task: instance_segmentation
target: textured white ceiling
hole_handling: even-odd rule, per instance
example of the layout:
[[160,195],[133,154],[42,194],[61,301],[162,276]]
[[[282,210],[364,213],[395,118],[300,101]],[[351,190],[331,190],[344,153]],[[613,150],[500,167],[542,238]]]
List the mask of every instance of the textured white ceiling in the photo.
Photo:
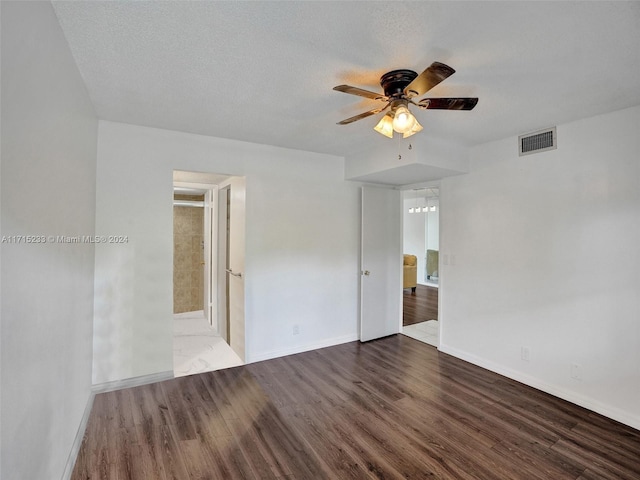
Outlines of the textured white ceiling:
[[371,108],[380,103],[333,91],[332,86],[344,83],[380,92],[379,76],[392,69],[409,68],[420,72],[435,60],[448,64],[458,71],[426,96],[477,96],[480,100],[474,111],[417,111],[416,115],[425,128],[419,135],[430,135],[463,145],[473,145],[640,104],[640,2],[329,2],[266,2],[54,1],[54,7],[99,117],[116,121],[345,156],[389,140],[372,131],[378,116],[344,126],[335,125],[338,121]]

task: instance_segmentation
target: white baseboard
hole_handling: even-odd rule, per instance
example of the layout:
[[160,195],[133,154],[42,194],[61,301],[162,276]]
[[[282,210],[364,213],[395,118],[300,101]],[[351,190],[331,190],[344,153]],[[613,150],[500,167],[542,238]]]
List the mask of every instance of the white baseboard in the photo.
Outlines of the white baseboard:
[[280,357],[328,347],[359,340],[358,334],[352,334],[328,339],[318,342],[282,349],[264,352],[251,355],[246,361],[246,363],[253,363]]
[[602,403],[589,397],[584,396],[570,390],[551,384],[545,382],[536,377],[524,374],[518,371],[507,368],[502,365],[441,343],[437,349],[442,352],[504,376],[534,388],[612,419],[636,429],[640,429],[640,418],[625,411]]
[[173,371],[166,371],[153,374],[147,375],[125,379],[112,381],[93,385],[92,390],[95,393],[102,393],[149,384],[169,380],[174,378],[174,374]]
[[80,450],[96,394],[102,393],[163,381],[174,378],[173,371],[168,371],[155,374],[97,384],[92,386],[90,395],[88,400],[69,455],[65,467],[61,480],[68,480],[70,479]]
[[70,480],[82,443],[93,404],[95,396],[95,392],[91,392],[88,399],[82,418],[74,439],[71,450],[68,457],[62,477],[62,480]]

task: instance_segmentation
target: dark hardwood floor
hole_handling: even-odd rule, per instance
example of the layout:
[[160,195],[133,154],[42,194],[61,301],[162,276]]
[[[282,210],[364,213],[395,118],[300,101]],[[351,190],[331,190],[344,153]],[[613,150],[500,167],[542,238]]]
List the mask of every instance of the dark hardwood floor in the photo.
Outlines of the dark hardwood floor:
[[402,334],[362,344],[355,342],[239,367],[97,395],[72,479],[151,479],[155,480],[256,479],[502,479],[551,480],[640,479],[640,432],[571,404],[442,353]]
[[417,285],[415,294],[409,289],[403,289],[403,326],[411,325],[429,320],[438,320],[438,288],[421,285]]

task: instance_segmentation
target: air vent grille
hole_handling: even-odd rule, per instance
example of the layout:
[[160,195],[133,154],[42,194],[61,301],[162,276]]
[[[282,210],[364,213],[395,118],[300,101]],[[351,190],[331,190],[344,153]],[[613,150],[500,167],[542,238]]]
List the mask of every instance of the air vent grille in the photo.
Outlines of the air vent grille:
[[557,148],[556,129],[555,127],[545,130],[519,136],[519,154],[520,156],[551,150]]

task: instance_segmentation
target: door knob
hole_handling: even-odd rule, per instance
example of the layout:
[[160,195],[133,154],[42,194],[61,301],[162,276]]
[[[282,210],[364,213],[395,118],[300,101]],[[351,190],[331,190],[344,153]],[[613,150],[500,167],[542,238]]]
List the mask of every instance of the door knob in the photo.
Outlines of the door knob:
[[370,271],[366,270],[363,272],[363,275],[368,276],[370,275]]

